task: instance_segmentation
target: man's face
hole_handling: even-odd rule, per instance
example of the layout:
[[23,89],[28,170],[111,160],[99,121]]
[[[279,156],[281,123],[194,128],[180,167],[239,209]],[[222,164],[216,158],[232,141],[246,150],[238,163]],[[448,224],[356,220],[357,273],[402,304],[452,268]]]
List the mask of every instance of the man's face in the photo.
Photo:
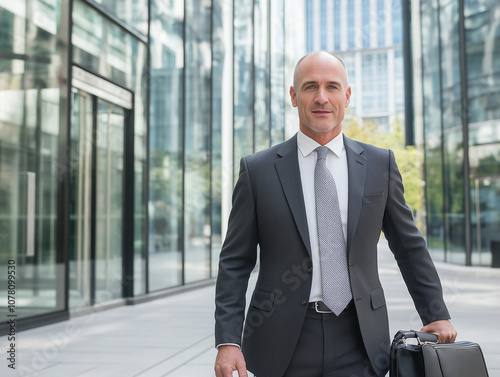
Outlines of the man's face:
[[324,144],[335,137],[341,132],[345,109],[349,104],[351,89],[348,85],[345,69],[340,61],[329,53],[319,52],[308,56],[300,62],[294,80],[294,85],[290,89],[292,105],[298,109],[301,131],[321,144]]

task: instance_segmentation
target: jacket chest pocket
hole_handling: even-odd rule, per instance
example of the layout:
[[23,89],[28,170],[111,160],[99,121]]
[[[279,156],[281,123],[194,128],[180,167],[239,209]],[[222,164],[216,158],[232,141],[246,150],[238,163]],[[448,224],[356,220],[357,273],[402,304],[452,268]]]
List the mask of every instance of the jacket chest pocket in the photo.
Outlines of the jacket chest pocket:
[[379,203],[383,203],[385,198],[385,192],[379,192],[381,193],[368,194],[363,197],[362,205],[371,205]]

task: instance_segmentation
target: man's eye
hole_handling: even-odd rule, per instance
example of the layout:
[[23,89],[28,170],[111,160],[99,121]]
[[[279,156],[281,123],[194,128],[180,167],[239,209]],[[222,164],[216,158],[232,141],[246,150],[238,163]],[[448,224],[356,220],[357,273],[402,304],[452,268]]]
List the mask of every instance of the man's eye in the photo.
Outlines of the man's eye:
[[329,89],[336,89],[338,88],[334,85],[329,85]]
[[306,90],[310,90],[315,88],[315,85],[309,85],[305,87]]

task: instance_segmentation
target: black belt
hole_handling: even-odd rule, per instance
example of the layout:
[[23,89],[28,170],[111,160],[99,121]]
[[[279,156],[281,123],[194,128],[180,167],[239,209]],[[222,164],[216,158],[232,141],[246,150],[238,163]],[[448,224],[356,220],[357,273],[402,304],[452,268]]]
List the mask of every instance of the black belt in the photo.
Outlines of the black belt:
[[[320,301],[315,301],[313,302],[309,302],[308,307],[310,309],[314,310],[318,313],[327,314],[333,313],[331,310],[324,302]],[[351,301],[346,307],[344,310],[350,309],[353,303],[352,300]]]

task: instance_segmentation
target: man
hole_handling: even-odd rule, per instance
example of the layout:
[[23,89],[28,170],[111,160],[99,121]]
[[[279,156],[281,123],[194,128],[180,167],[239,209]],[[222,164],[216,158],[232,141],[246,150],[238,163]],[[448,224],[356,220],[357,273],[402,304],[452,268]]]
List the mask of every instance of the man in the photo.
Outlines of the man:
[[[233,207],[229,220],[228,232],[221,252],[216,292],[216,343],[218,351],[215,367],[216,377],[229,377],[236,369],[241,377],[247,376],[247,368],[258,377],[384,376],[389,366],[389,330],[384,294],[378,277],[377,264],[377,245],[381,231],[385,233],[424,326],[421,331],[437,333],[441,342],[454,342],[456,335],[443,300],[440,282],[423,238],[414,223],[410,209],[405,204],[402,181],[392,152],[354,141],[342,135],[342,121],[351,96],[346,70],[341,60],[329,53],[321,51],[307,55],[297,63],[290,93],[292,104],[298,109],[300,129],[297,135],[281,144],[242,159],[239,178],[233,194]],[[249,277],[257,259],[257,244],[260,249],[259,275],[248,310],[244,327],[245,294]]]

